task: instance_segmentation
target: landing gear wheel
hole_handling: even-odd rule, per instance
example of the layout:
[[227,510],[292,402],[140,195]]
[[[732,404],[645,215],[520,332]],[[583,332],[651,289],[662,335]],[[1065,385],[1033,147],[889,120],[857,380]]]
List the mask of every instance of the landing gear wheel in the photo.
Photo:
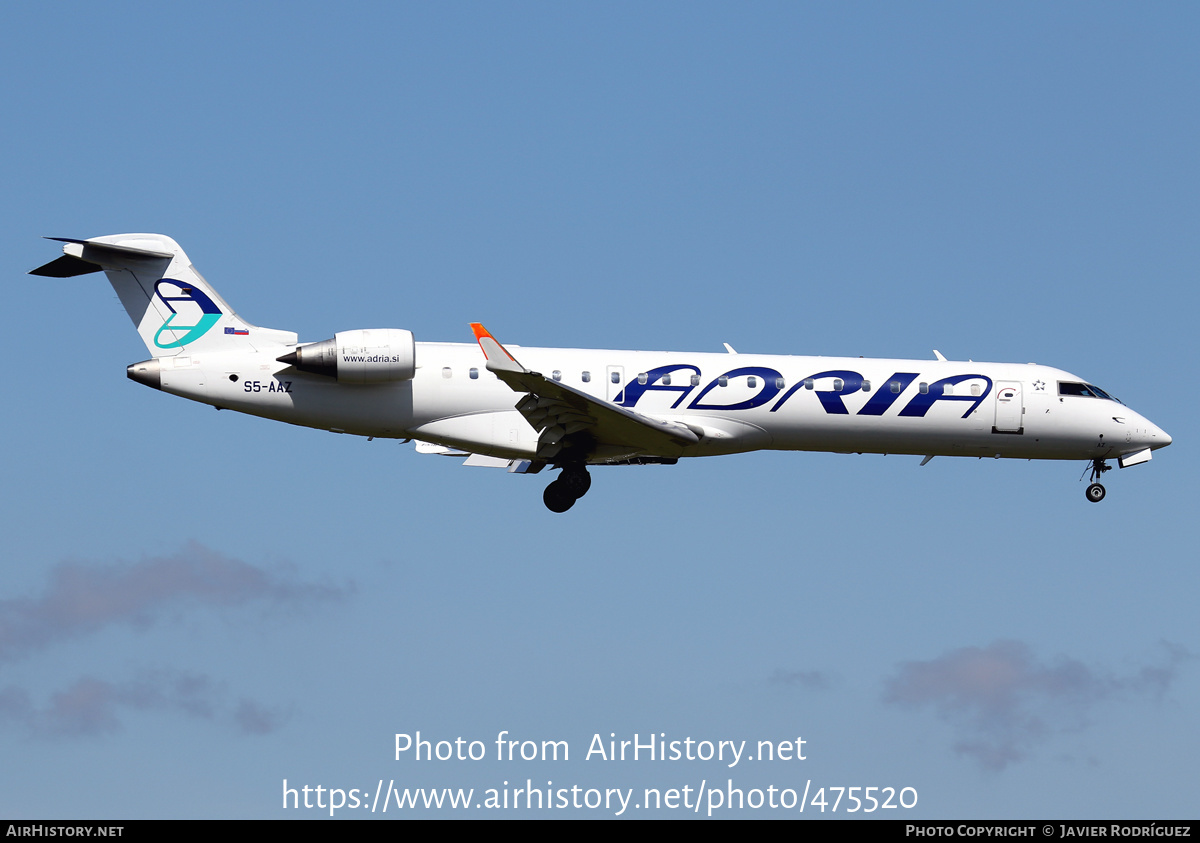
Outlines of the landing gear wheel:
[[1090,502],[1097,503],[1103,500],[1106,495],[1105,487],[1099,483],[1092,483],[1087,487],[1085,495]]
[[573,506],[577,499],[559,479],[552,482],[545,489],[543,495],[543,502],[549,510],[556,513],[566,512]]
[[556,482],[560,483],[577,499],[583,497],[591,487],[591,477],[585,468],[564,469]]

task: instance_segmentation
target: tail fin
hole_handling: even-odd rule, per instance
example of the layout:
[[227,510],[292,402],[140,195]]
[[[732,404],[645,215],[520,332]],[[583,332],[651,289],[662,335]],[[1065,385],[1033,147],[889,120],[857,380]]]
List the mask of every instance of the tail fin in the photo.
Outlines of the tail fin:
[[63,242],[64,256],[34,270],[29,274],[60,278],[86,274],[103,269],[139,333],[153,357],[167,357],[184,353],[247,350],[293,344],[298,340],[295,333],[255,327],[241,319],[194,268],[184,252],[172,238],[156,234],[122,234],[88,239],[46,238]]

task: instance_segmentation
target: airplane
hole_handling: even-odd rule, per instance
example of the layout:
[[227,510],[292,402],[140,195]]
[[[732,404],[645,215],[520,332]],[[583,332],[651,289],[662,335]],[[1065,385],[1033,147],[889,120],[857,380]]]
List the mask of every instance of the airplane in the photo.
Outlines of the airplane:
[[732,454],[763,449],[920,455],[922,467],[937,455],[1086,461],[1091,470],[1086,499],[1099,503],[1107,492],[1099,481],[1113,458],[1123,468],[1144,463],[1173,439],[1152,422],[1078,376],[1043,365],[951,361],[935,350],[935,361],[738,354],[728,343],[724,354],[503,346],[481,323],[471,323],[476,343],[418,342],[404,329],[363,329],[337,332],[330,340],[301,343],[294,332],[256,327],[239,316],[200,275],[175,240],[159,234],[121,234],[88,239],[48,238],[62,243],[64,255],[30,272],[34,275],[62,278],[104,271],[152,357],[126,367],[129,379],[171,394],[238,412],[338,433],[415,441],[418,453],[465,457],[465,465],[506,467],[512,473],[560,472],[545,488],[542,501],[553,513],[567,512],[591,487],[590,466],[674,464],[681,458]]

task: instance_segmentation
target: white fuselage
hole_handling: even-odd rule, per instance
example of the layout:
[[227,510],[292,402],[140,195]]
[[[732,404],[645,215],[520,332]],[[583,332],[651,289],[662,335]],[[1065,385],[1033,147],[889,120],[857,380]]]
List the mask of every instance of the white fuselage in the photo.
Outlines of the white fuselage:
[[[700,442],[653,455],[601,445],[592,461],[600,462],[636,456],[681,457],[725,454],[764,449],[1048,459],[1111,459],[1168,445],[1171,438],[1147,419],[1111,398],[1060,393],[1060,384],[1083,384],[1082,379],[1058,369],[1032,364],[543,348],[509,347],[525,367],[580,391],[656,419],[681,422],[698,433]],[[515,408],[520,397],[487,369],[478,344],[416,343],[416,375],[410,380],[376,384],[346,384],[278,362],[279,349],[211,353],[162,360],[162,390],[224,408],[305,426],[367,436],[416,439],[484,455],[510,459],[532,459],[539,435]]]

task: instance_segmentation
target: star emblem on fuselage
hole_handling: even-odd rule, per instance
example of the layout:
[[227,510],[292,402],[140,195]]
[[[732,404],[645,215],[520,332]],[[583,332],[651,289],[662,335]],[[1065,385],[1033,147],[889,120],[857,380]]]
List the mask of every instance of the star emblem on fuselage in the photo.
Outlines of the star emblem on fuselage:
[[1044,391],[1045,386],[1044,381],[1039,379],[1033,383],[1035,391]]

